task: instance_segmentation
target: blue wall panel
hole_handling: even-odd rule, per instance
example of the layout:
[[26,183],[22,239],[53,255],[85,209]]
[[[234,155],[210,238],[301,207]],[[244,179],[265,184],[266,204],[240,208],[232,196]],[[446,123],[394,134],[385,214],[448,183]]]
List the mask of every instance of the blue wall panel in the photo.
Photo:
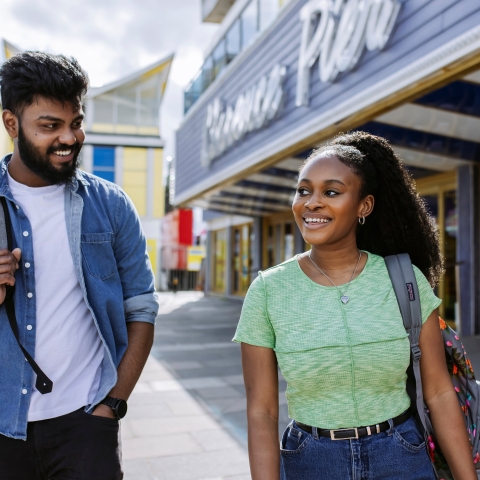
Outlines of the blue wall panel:
[[111,182],[115,182],[115,147],[98,146],[94,146],[93,151],[93,174]]
[[[392,74],[451,40],[480,24],[480,2],[469,0],[409,0],[405,2],[388,45],[382,52],[368,52],[364,54],[355,70],[341,75],[335,83],[323,83],[319,81],[317,64],[312,69],[310,75],[310,103],[308,107],[295,107],[295,93],[297,82],[297,69],[302,25],[299,18],[299,11],[308,0],[291,0],[296,3],[290,6],[288,15],[281,16],[276,25],[246,57],[238,59],[241,63],[230,76],[228,66],[222,79],[217,79],[199,101],[208,100],[193,108],[177,133],[177,158],[176,193],[180,194],[199,182],[235,163],[275,139],[281,139],[283,135],[315,118],[322,111],[334,110],[335,106],[367,88],[373,83]],[[201,151],[207,106],[216,98],[220,98],[226,105],[233,104],[238,96],[271,70],[274,65],[279,63],[287,67],[287,74],[284,85],[286,93],[284,107],[277,117],[268,127],[248,134],[206,168],[201,165]]]
[[93,162],[95,167],[114,167],[115,163],[115,147],[94,146]]

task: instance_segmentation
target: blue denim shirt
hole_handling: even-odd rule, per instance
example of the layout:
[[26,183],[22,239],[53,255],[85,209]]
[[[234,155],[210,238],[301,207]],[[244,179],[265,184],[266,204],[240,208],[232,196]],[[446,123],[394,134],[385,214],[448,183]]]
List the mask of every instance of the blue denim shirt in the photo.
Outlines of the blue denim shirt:
[[[133,204],[118,186],[92,175],[79,171],[74,180],[65,187],[65,213],[70,249],[79,283],[105,349],[100,386],[92,405],[86,407],[89,412],[105,397],[117,382],[117,369],[128,344],[126,323],[136,321],[154,324],[158,309],[158,305],[154,292],[154,279],[147,253],[146,242]],[[23,355],[10,328],[4,305],[0,307],[0,434],[17,439],[26,439],[27,417],[33,384],[33,372]],[[22,210],[15,202],[8,185],[7,164],[12,155],[8,155],[0,161],[0,196],[6,197],[12,223],[14,247],[22,249],[22,258],[17,272],[14,298],[20,339],[25,348],[33,355],[35,351],[36,314],[35,293],[35,260],[33,256],[32,232],[30,222]],[[23,267],[26,262],[30,263],[30,268]],[[26,297],[28,292],[34,295],[30,298]],[[34,326],[28,331],[26,325]]]

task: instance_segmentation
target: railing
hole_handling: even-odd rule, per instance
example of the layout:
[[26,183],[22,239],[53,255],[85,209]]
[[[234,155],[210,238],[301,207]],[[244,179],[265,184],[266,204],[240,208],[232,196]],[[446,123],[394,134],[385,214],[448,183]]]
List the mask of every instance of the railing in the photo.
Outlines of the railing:
[[233,22],[228,30],[205,60],[202,67],[188,86],[184,93],[184,114],[190,109],[215,79],[221,76],[226,66],[240,53],[244,50],[257,38],[258,34],[262,32],[274,21],[283,5],[288,2],[280,0],[251,0],[243,9],[236,20]]

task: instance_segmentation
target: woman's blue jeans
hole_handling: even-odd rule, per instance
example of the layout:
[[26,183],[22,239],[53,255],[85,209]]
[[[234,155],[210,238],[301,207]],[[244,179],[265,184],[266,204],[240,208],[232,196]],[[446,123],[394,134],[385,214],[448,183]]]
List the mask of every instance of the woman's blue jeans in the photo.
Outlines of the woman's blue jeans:
[[390,430],[352,440],[331,440],[330,438],[320,437],[314,432],[310,434],[301,429],[293,420],[287,428],[281,438],[281,458],[282,480],[427,480],[436,479],[424,442],[414,419],[410,419],[395,427],[390,420]]

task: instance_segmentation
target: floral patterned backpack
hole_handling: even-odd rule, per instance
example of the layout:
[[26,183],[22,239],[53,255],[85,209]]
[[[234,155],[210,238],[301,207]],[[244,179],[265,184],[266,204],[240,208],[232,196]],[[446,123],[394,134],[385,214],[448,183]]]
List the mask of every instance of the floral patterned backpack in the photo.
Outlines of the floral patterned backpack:
[[[411,399],[412,410],[419,426],[423,432],[430,457],[438,478],[442,480],[453,480],[453,476],[443,455],[435,440],[428,410],[424,402],[423,397],[419,363],[421,354],[418,344],[422,322],[420,300],[415,276],[408,253],[384,257],[400,309],[405,327],[409,337],[411,348],[411,362],[407,372],[407,391]],[[455,390],[464,415],[465,422],[472,448],[472,456],[477,468],[477,475],[480,480],[480,433],[478,427],[480,420],[480,382],[476,381],[470,360],[467,358],[465,349],[458,335],[439,317],[440,326],[445,346],[445,352],[448,370],[452,380],[452,386]]]

